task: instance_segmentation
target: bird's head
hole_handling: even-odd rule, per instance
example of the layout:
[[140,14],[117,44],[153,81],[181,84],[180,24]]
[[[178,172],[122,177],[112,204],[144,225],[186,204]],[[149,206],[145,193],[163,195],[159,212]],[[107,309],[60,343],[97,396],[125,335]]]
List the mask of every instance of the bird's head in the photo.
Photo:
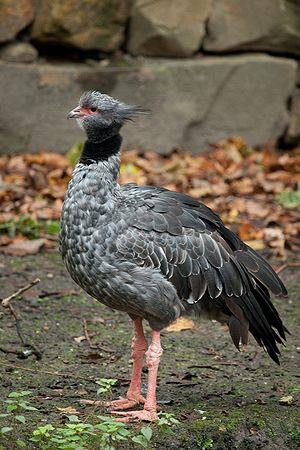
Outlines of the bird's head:
[[130,106],[107,95],[96,91],[88,91],[81,96],[78,106],[68,113],[67,118],[76,118],[78,125],[85,130],[89,139],[95,142],[100,142],[118,133],[125,121],[132,120],[138,115],[148,113],[148,111],[138,106]]

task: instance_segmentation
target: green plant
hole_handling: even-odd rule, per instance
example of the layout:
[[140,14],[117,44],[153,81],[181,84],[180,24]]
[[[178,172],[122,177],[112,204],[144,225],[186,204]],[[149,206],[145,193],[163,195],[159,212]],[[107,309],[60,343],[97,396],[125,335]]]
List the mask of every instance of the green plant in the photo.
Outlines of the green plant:
[[94,426],[95,430],[102,432],[98,434],[98,439],[97,443],[99,443],[101,449],[106,450],[115,450],[115,444],[122,442],[127,441],[131,434],[124,423],[120,422],[116,422],[115,420],[108,417],[102,416],[97,416],[102,422]]
[[152,429],[149,427],[143,427],[142,429],[141,427],[140,433],[139,435],[132,437],[132,441],[138,444],[143,448],[147,449],[151,440],[153,433]]
[[174,414],[170,413],[158,413],[158,418],[157,425],[165,432],[170,432],[172,426],[180,423],[174,416]]
[[57,220],[42,220],[38,221],[28,216],[20,216],[17,221],[13,219],[0,223],[0,234],[4,234],[8,235],[11,239],[20,234],[30,239],[35,239],[39,237],[43,233],[54,235],[58,234],[60,229],[60,222]]
[[276,196],[276,199],[279,204],[287,208],[296,208],[300,206],[300,183],[298,183],[298,185],[297,190],[293,191],[289,191],[287,190],[282,192]]
[[47,424],[39,427],[33,431],[32,437],[30,440],[33,442],[41,444],[43,446],[40,448],[47,448],[47,443],[51,437],[51,432],[55,429],[51,424]]
[[289,434],[290,438],[293,442],[295,444],[300,447],[300,426],[289,430]]
[[212,448],[213,448],[214,443],[212,439],[208,438],[210,439],[206,439],[201,445],[201,450],[206,450]]
[[[9,417],[20,423],[25,424],[26,420],[25,416],[21,414],[22,410],[33,411],[38,409],[32,406],[31,406],[27,398],[31,393],[31,391],[23,391],[19,392],[12,392],[8,394],[8,399],[4,400],[4,403],[7,404],[6,409],[6,413],[0,414],[0,418],[5,418]],[[9,433],[14,428],[11,426],[5,426],[0,429],[1,434]]]
[[115,379],[111,379],[101,378],[101,379],[96,381],[96,383],[101,387],[97,390],[97,394],[99,395],[107,393],[111,391],[112,386],[114,386],[117,382],[117,380]]
[[[4,440],[7,434],[7,439],[11,440],[11,431],[16,436],[16,425],[18,424],[22,426],[26,424],[26,418],[23,411],[34,411],[38,409],[32,406],[31,405],[27,398],[31,393],[31,391],[24,391],[18,392],[12,391],[14,392],[9,393],[7,399],[3,401],[6,407],[5,408],[6,412],[0,414],[0,419],[9,419],[9,424],[5,425],[0,428],[0,435],[2,435]],[[26,443],[21,439],[17,438],[15,442],[17,447],[24,448],[26,447]]]
[[54,449],[61,450],[82,450],[86,448],[85,445],[90,437],[93,435],[93,425],[82,423],[78,421],[78,423],[68,423],[61,427],[56,428],[49,424],[45,426],[38,427],[33,433],[31,441],[39,445],[40,450]]
[[83,144],[81,141],[80,143],[76,143],[69,149],[67,153],[67,157],[71,165],[76,165],[80,157],[83,148]]
[[133,435],[133,431],[129,430],[124,423],[116,421],[110,417],[100,416],[96,416],[101,422],[94,424],[80,422],[77,416],[68,416],[69,422],[61,426],[56,427],[51,424],[41,426],[34,430],[30,440],[38,445],[39,450],[83,450],[90,449],[115,450],[120,447],[120,444],[131,441],[136,444],[145,449],[149,448],[149,443],[152,437],[152,431],[150,427],[143,427],[138,435]]
[[0,223],[0,234],[7,234],[10,238],[14,238],[16,235],[21,234],[31,239],[34,239],[40,236],[40,224],[36,220],[31,218],[27,216],[20,216],[18,220],[13,220],[13,219]]

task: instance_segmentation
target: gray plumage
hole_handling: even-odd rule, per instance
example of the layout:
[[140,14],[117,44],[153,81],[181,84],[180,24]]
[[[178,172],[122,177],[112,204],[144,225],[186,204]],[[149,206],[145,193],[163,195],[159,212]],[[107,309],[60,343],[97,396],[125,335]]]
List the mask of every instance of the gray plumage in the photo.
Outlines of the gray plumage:
[[[277,295],[286,294],[285,287],[268,263],[239,239],[236,235],[226,228],[220,218],[206,206],[188,196],[161,188],[145,187],[129,184],[122,186],[118,185],[120,136],[119,131],[123,123],[143,110],[136,107],[131,107],[96,92],[83,95],[79,108],[70,113],[70,117],[78,117],[88,136],[81,159],[74,171],[64,202],[61,223],[60,248],[65,265],[74,281],[93,297],[110,307],[126,312],[133,318],[139,317],[147,320],[153,329],[160,330],[182,315],[193,313],[203,315],[227,323],[234,344],[239,348],[240,342],[247,343],[248,329],[277,363],[279,352],[277,343],[283,343],[286,330],[270,299],[269,290]],[[81,116],[78,111],[92,108],[97,110]]]

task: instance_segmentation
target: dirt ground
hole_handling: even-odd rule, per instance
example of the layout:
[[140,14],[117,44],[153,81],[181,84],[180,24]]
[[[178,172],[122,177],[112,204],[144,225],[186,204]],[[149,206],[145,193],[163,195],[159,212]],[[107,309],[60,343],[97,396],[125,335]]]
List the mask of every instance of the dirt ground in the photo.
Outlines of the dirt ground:
[[[292,333],[282,353],[282,365],[277,367],[252,340],[246,351],[238,353],[232,344],[226,329],[215,323],[196,320],[196,328],[173,333],[163,332],[162,340],[164,351],[158,382],[158,398],[163,411],[173,413],[180,422],[167,434],[153,424],[154,435],[149,448],[164,449],[295,449],[300,447],[299,380],[299,340],[300,322],[299,291],[300,281],[295,270],[288,269],[281,273],[290,293],[289,299],[276,299],[275,302],[288,328]],[[9,435],[0,436],[0,449],[17,449],[17,439],[25,440],[27,449],[36,448],[29,440],[33,429],[42,424],[64,422],[64,414],[58,408],[74,407],[83,417],[98,413],[93,406],[85,406],[80,403],[81,399],[95,399],[98,386],[95,382],[101,378],[116,378],[118,382],[111,395],[115,398],[125,392],[129,382],[131,325],[128,316],[109,309],[87,296],[71,281],[64,268],[57,253],[50,253],[23,257],[0,257],[1,299],[14,292],[38,276],[41,282],[12,303],[20,313],[22,334],[42,352],[42,357],[39,361],[33,354],[25,359],[9,351],[20,352],[21,347],[12,316],[2,308],[0,314],[0,371],[1,375],[0,400],[4,400],[11,391],[32,390],[30,402],[38,411],[26,411],[26,424],[18,424]],[[84,336],[84,320],[87,325],[91,339],[91,345],[80,337]],[[0,418],[0,428],[7,425],[7,418]],[[1,413],[5,412],[5,403],[1,402]]]

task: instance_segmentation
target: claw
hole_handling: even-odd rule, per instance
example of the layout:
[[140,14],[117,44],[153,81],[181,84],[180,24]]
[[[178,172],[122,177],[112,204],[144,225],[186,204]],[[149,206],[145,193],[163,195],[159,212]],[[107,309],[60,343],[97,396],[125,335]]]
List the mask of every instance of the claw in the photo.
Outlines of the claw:
[[156,411],[149,411],[144,409],[140,411],[130,411],[126,412],[114,411],[109,411],[113,414],[117,414],[115,415],[123,416],[121,417],[116,419],[116,421],[127,423],[142,421],[146,421],[151,422],[158,420],[158,417]]
[[144,404],[145,400],[140,394],[138,397],[134,398],[120,397],[119,399],[109,402],[106,403],[105,406],[116,411],[119,410],[123,410],[130,409],[140,404]]
[[105,406],[105,402],[97,400],[93,400],[81,399],[80,402],[82,404],[97,406],[103,406],[101,407]]

